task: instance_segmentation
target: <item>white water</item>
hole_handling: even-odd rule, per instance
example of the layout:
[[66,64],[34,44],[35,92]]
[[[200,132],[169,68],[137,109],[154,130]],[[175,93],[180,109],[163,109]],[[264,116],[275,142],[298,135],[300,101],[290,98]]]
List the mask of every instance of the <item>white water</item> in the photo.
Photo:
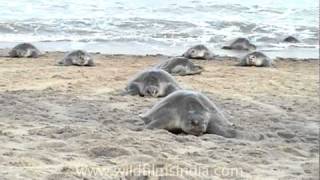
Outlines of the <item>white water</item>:
[[[318,1],[310,0],[266,0],[262,1],[252,0],[241,1],[231,0],[186,0],[182,1],[158,0],[135,0],[131,1],[119,0],[98,1],[76,0],[57,0],[53,1],[39,0],[0,0],[0,48],[10,47],[19,42],[33,42],[44,50],[56,50],[63,51],[82,48],[91,51],[98,51],[108,53],[139,54],[153,54],[160,53],[172,55],[179,55],[189,46],[200,43],[205,44],[218,54],[224,54],[229,53],[219,49],[225,42],[236,37],[247,37],[263,51],[282,56],[292,56],[305,58],[310,57],[318,57]],[[290,35],[296,36],[302,42],[291,48],[289,44],[278,43],[284,38]]]

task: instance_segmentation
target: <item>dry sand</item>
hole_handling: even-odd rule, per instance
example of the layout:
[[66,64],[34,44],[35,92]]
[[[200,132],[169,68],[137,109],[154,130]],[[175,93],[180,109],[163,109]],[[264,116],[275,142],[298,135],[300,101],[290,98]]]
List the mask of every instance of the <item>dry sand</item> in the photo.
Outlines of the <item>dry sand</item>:
[[[131,96],[123,96],[119,95],[130,78],[138,72],[168,58],[163,56],[117,56],[94,54],[97,67],[67,67],[55,66],[56,61],[63,57],[63,53],[54,52],[37,59],[16,59],[0,57],[0,180],[29,179],[107,179],[111,176],[134,167],[133,173],[138,173],[138,168],[149,168],[150,176],[126,177],[128,179],[318,179],[319,164],[318,125],[319,115],[318,82],[318,60],[293,61],[289,60],[277,60],[275,68],[235,67],[236,61],[229,58],[219,58],[224,61],[193,61],[205,67],[205,71],[201,75],[180,77],[175,77],[183,88],[203,92],[221,108],[230,121],[246,131],[264,135],[264,140],[254,141],[242,139],[229,139],[214,135],[204,135],[200,137],[189,135],[176,135],[163,130],[143,130],[144,124],[138,115],[146,111],[160,99]],[[152,169],[161,175],[158,171],[171,167],[168,176],[183,172],[184,177],[150,177]],[[194,168],[198,168],[198,172],[187,171],[187,168]],[[123,169],[111,169],[118,167]]]

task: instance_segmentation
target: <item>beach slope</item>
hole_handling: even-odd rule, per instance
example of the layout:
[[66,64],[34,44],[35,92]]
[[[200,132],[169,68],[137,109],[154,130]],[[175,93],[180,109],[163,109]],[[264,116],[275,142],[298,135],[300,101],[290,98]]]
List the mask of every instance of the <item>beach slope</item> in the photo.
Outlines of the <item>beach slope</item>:
[[[121,94],[128,80],[141,70],[151,67],[169,58],[164,56],[134,56],[94,54],[96,67],[68,67],[56,66],[57,61],[63,57],[63,53],[53,52],[36,59],[16,59],[0,57],[0,179],[107,179],[111,177],[117,179],[118,175],[142,175],[137,179],[147,179],[158,174],[136,174],[132,172],[144,166],[156,169],[171,167],[172,173],[157,175],[166,176],[175,176],[180,172],[187,179],[268,179],[317,179],[319,170],[318,155],[319,106],[318,89],[319,79],[318,60],[276,60],[276,67],[270,68],[240,67],[234,66],[237,62],[231,58],[218,58],[222,60],[202,61],[193,61],[206,69],[201,75],[179,77],[175,77],[183,88],[203,92],[220,107],[229,120],[243,130],[263,136],[262,140],[256,141],[241,139],[229,139],[210,134],[199,137],[188,135],[176,135],[163,130],[143,130],[144,124],[138,115],[150,109],[159,99],[133,96],[122,96]],[[185,171],[196,167],[200,171]],[[131,174],[125,174],[130,169]]]

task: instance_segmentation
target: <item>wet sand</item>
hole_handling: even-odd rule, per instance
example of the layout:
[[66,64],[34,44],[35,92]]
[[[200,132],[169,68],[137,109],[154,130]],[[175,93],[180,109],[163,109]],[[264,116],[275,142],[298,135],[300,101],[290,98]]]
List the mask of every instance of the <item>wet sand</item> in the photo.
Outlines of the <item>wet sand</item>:
[[[124,96],[120,95],[128,80],[139,71],[151,67],[168,58],[164,56],[134,56],[94,54],[97,66],[93,67],[67,67],[55,66],[56,62],[63,57],[63,53],[53,52],[36,59],[15,59],[4,57],[0,59],[0,179],[109,179],[113,175],[113,179],[121,179],[114,174],[133,168],[137,170],[142,164],[157,169],[172,167],[172,173],[162,174],[162,178],[150,177],[154,174],[137,177],[126,177],[126,179],[318,179],[319,166],[318,161],[319,104],[318,91],[319,60],[276,60],[276,66],[272,68],[238,67],[234,66],[237,62],[231,58],[222,58],[210,61],[193,61],[206,69],[202,75],[175,77],[183,88],[203,92],[221,108],[230,121],[246,131],[263,135],[264,139],[257,141],[241,139],[230,139],[208,134],[198,137],[190,135],[176,135],[163,130],[143,130],[144,124],[138,115],[152,107],[160,99],[132,96]],[[184,171],[186,168],[201,168],[201,173]],[[163,177],[173,175],[182,169],[184,177]],[[117,171],[111,168],[123,168]]]

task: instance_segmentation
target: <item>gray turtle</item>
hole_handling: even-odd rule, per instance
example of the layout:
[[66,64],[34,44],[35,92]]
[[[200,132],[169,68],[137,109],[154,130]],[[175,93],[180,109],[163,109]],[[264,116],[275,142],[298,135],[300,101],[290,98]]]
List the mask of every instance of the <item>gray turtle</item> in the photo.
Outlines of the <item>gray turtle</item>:
[[223,45],[222,49],[239,50],[248,50],[252,51],[256,49],[256,46],[252,44],[251,44],[249,40],[245,38],[238,38],[234,40],[229,44],[230,45],[224,46]]
[[140,73],[134,78],[129,83],[126,88],[126,93],[132,95],[148,96],[157,97],[163,97],[177,90],[181,89],[174,79],[170,74],[163,70],[159,69],[149,69],[151,70],[146,70]]
[[188,49],[182,56],[186,58],[193,59],[202,59],[207,60],[212,59],[213,55],[213,54],[206,46],[199,44],[201,45],[196,45]]
[[163,70],[173,75],[178,75],[182,76],[189,75],[200,74],[203,70],[203,68],[192,63],[189,59],[182,57],[176,57],[162,63],[155,67]]
[[292,43],[299,43],[300,41],[296,38],[292,36],[290,36],[286,37],[283,41],[283,42]]
[[200,93],[186,90],[178,90],[165,98],[161,100],[152,107],[147,113],[140,115],[140,117],[144,120],[147,129],[165,129],[172,132],[182,132],[198,136],[206,133],[211,134],[215,134],[230,138],[236,137],[236,131],[231,123],[227,120],[216,106],[216,105],[209,100],[206,96]]
[[41,52],[33,45],[29,43],[22,43],[17,45],[9,51],[9,55],[10,57],[23,58],[36,58],[40,56],[41,54]]
[[75,50],[66,54],[62,60],[57,63],[60,65],[69,66],[73,65],[80,66],[93,66],[95,65],[92,57],[86,51],[80,50]]
[[248,66],[265,67],[271,67],[273,62],[273,60],[261,52],[256,52],[258,51],[247,54],[245,57],[243,57],[238,65],[241,66]]

